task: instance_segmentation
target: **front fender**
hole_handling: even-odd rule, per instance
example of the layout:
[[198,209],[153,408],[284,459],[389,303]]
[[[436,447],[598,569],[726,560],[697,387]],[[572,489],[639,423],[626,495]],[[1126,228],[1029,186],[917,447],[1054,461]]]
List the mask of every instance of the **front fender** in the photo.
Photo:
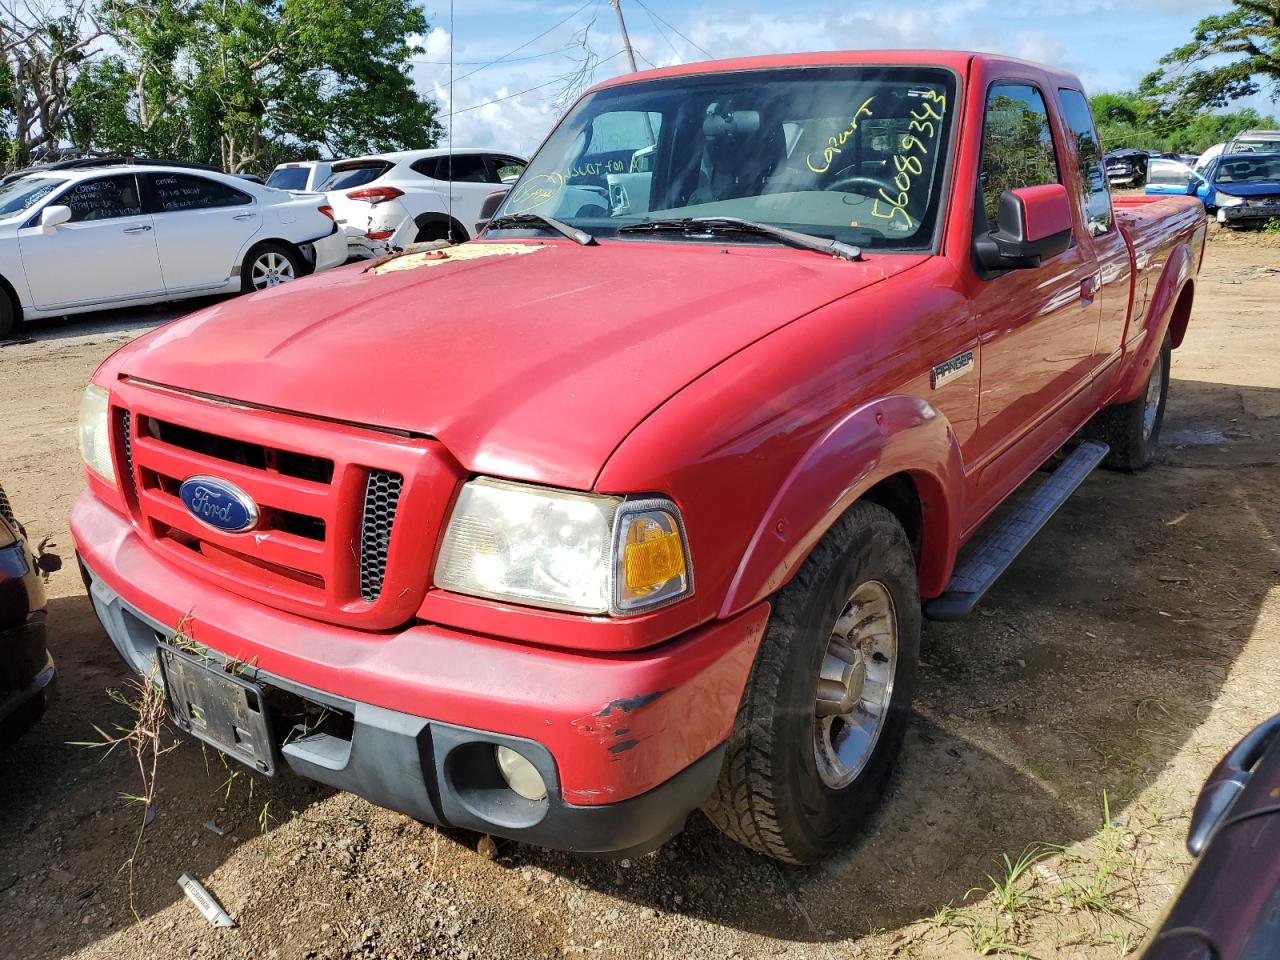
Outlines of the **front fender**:
[[724,618],[771,594],[788,582],[817,542],[854,502],[879,482],[897,474],[909,474],[921,501],[922,531],[918,561],[921,595],[937,595],[945,588],[959,543],[961,506],[963,495],[963,464],[954,433],[945,417],[929,403],[915,396],[897,395],[875,400],[850,412],[819,437],[788,475],[756,529],[719,613]]

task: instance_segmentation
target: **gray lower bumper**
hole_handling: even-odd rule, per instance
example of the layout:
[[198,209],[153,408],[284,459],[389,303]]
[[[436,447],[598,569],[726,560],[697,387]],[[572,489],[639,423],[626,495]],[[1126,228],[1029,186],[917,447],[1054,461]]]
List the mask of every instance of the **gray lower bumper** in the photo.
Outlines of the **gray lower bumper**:
[[[661,785],[639,796],[613,804],[582,806],[568,804],[561,798],[554,759],[546,748],[535,741],[448,724],[347,699],[259,671],[243,673],[269,690],[283,691],[351,718],[349,737],[313,734],[278,740],[278,764],[296,774],[363,796],[369,801],[423,821],[484,832],[557,849],[617,856],[636,855],[657,848],[682,828],[689,813],[709,796],[718,778],[724,749],[721,745]],[[157,644],[173,635],[173,627],[155,622],[127,603],[81,562],[80,566],[94,609],[120,655],[142,676],[159,676],[154,657]],[[528,801],[511,791],[500,777],[493,756],[497,744],[515,748],[536,766],[548,788],[543,801]]]

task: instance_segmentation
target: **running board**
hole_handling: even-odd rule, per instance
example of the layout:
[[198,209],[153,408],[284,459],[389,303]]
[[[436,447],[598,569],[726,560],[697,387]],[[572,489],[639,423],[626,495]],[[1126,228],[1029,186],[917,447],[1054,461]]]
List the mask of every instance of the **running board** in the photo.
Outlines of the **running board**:
[[1080,444],[1026,500],[990,535],[953,576],[942,596],[925,601],[923,609],[928,619],[945,621],[959,619],[970,613],[985,593],[1006,570],[1028,544],[1109,452],[1109,447],[1102,442],[1088,441]]

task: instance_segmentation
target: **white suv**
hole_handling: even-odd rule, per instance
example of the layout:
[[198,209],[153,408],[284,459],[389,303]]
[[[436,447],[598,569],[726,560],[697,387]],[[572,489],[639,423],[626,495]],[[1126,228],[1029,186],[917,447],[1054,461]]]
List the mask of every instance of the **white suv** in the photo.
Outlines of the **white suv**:
[[335,162],[329,180],[323,185],[338,222],[346,232],[351,256],[373,258],[415,242],[443,239],[460,241],[472,238],[486,199],[495,193],[506,191],[522,172],[528,161],[514,154],[495,150],[454,148],[395,152]]

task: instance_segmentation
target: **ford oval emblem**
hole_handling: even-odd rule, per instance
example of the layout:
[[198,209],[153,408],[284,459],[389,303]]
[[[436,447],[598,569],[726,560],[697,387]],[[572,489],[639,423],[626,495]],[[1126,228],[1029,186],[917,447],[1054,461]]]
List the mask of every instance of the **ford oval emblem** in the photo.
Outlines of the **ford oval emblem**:
[[259,520],[259,512],[256,504],[245,492],[229,482],[211,476],[194,476],[184,480],[179,489],[179,497],[192,515],[204,524],[220,531],[231,533],[245,533],[255,528]]

